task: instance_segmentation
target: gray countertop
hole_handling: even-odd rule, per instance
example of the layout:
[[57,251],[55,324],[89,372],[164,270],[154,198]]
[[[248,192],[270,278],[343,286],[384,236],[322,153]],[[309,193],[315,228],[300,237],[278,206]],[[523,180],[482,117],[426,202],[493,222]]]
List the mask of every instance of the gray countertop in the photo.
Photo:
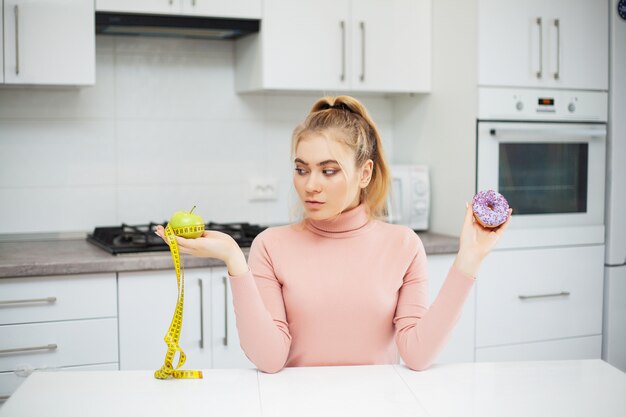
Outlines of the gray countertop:
[[[59,239],[55,240],[46,240],[10,241],[0,242],[0,278],[53,275],[80,274],[108,272],[117,272],[147,270],[162,270],[172,268],[172,260],[169,252],[157,252],[134,254],[113,255],[83,239]],[[458,237],[454,237],[424,232],[419,234],[428,255],[456,253],[458,249]],[[224,266],[224,262],[214,259],[185,256],[184,263],[186,268]],[[249,249],[245,248],[243,252],[247,255]]]

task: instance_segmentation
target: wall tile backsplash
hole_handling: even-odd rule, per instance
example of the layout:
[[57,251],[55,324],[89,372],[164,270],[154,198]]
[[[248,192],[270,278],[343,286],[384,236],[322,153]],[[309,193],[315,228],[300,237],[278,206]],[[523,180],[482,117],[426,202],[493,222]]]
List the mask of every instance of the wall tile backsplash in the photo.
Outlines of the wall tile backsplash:
[[[158,38],[97,36],[96,85],[88,87],[0,86],[0,234],[91,231],[97,225],[136,224],[165,221],[174,211],[198,206],[197,211],[207,221],[226,222],[245,221],[270,224],[288,223],[295,199],[291,184],[290,137],[293,129],[306,115],[313,102],[322,94],[236,94],[234,87],[234,42]],[[392,158],[392,101],[384,97],[363,97],[355,95],[365,103],[381,131],[388,157]],[[278,199],[274,201],[249,201],[249,178],[278,179]]]

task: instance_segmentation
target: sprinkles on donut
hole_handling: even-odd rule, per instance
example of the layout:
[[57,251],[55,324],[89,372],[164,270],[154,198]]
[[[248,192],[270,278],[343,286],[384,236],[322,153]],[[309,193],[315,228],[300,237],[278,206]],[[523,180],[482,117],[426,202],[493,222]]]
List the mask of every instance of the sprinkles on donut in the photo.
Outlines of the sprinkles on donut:
[[472,208],[474,216],[480,225],[486,228],[495,228],[506,222],[509,217],[509,205],[506,199],[499,193],[493,190],[486,190],[478,192],[473,198],[472,203]]

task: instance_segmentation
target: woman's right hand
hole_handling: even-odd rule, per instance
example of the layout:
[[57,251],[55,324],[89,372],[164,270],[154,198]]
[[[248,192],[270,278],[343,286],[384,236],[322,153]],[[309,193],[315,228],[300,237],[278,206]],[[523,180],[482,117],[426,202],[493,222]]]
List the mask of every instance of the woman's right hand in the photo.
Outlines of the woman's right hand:
[[[178,244],[179,250],[182,253],[188,254],[199,257],[207,257],[219,259],[226,263],[229,274],[233,276],[245,274],[248,270],[247,262],[241,249],[236,242],[230,235],[216,231],[204,231],[200,237],[193,239],[188,239],[178,236],[175,237]],[[158,225],[155,232],[158,235],[169,245],[163,226]]]

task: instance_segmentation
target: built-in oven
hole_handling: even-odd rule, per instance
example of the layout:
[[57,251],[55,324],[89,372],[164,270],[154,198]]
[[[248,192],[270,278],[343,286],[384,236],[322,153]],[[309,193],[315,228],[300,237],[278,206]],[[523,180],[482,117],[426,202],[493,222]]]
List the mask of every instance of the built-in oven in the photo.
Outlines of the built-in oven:
[[480,88],[479,93],[479,119],[477,123],[477,190],[494,189],[505,196],[514,212],[505,246],[529,246],[602,243],[604,239],[604,212],[607,98],[605,92],[530,90],[519,90],[496,88]]

